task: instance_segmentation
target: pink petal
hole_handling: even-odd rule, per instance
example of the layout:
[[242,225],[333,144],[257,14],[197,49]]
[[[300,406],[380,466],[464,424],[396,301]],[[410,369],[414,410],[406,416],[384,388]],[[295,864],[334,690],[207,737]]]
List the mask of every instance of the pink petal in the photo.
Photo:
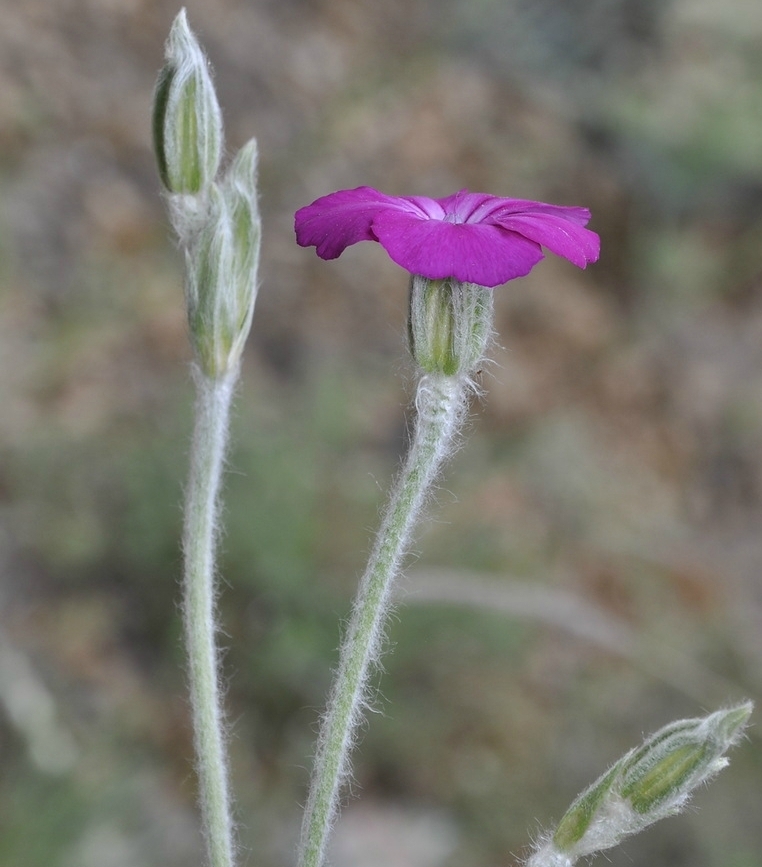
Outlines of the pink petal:
[[451,196],[437,200],[426,197],[392,197],[367,186],[329,194],[297,212],[295,222],[298,243],[303,246],[316,246],[318,255],[326,259],[338,257],[347,246],[365,240],[379,240],[393,260],[409,271],[434,279],[450,277],[491,287],[526,274],[542,257],[542,245],[582,268],[599,257],[599,236],[585,228],[591,216],[586,208],[557,206],[534,201],[503,198],[463,190]]
[[[536,213],[526,212],[502,217],[495,223],[508,230],[519,232],[525,237],[548,248],[552,252],[565,258],[580,268],[585,268],[588,263],[597,261],[600,251],[600,240],[597,234],[585,228],[573,218],[579,216],[566,213]],[[580,211],[584,209],[574,209]]]
[[439,202],[448,214],[454,216],[457,222],[494,225],[519,233],[583,268],[590,262],[598,260],[601,241],[595,233],[584,228],[590,218],[590,212],[586,208],[559,206],[528,200],[501,198],[479,193],[460,192]]
[[440,200],[436,200],[423,196],[411,196],[409,197],[401,197],[398,202],[405,203],[405,207],[401,209],[408,211],[412,214],[416,214],[424,219],[445,220],[447,213]]
[[482,217],[477,215],[486,209],[487,214],[491,205],[496,202],[508,202],[514,200],[499,199],[491,195],[482,193],[472,193],[466,190],[462,190],[446,198],[436,200],[447,215],[455,218],[454,222],[464,223],[469,222],[478,223],[483,221]]
[[486,222],[499,224],[502,218],[506,216],[526,213],[541,214],[560,217],[583,226],[589,222],[591,214],[587,208],[572,206],[564,206],[529,200],[496,197],[485,194],[468,194],[472,197],[478,195],[483,200],[475,206],[468,222]]
[[369,187],[359,187],[355,189],[335,192],[320,198],[311,204],[297,211],[295,217],[295,228],[298,244],[305,247],[314,245],[319,256],[324,259],[335,259],[349,246],[362,240],[377,240],[371,230],[372,223],[377,214],[386,209],[415,209],[415,205],[403,199],[386,195]]
[[561,206],[526,200],[485,197],[482,203],[475,208],[469,218],[469,222],[479,222],[499,226],[519,233],[583,268],[589,263],[597,260],[600,252],[600,240],[596,233],[584,228],[591,216],[587,208]]
[[393,260],[411,273],[434,279],[452,278],[489,287],[494,287],[514,278],[526,275],[543,257],[540,245],[520,234],[487,224],[455,223],[429,219],[396,210],[385,210],[378,213],[372,227],[374,234]]

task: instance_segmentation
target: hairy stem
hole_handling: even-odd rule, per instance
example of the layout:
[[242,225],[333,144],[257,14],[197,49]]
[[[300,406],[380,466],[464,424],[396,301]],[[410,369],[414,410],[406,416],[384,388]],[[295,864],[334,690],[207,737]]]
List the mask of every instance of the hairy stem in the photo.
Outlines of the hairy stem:
[[230,405],[237,373],[236,368],[219,379],[212,379],[195,370],[197,393],[195,425],[191,451],[189,480],[186,495],[184,533],[184,620],[201,814],[209,867],[234,867],[234,849],[219,672],[215,634],[215,557],[220,485],[227,441]]
[[361,719],[368,673],[377,657],[394,578],[398,573],[417,517],[440,467],[447,455],[463,414],[467,379],[461,377],[431,374],[421,377],[416,397],[417,421],[410,449],[390,499],[365,573],[360,583],[351,618],[341,651],[339,664],[319,736],[314,770],[303,822],[299,861],[300,867],[318,867],[322,864],[327,838],[338,810],[341,785],[348,772],[348,756],[353,743],[355,730]]

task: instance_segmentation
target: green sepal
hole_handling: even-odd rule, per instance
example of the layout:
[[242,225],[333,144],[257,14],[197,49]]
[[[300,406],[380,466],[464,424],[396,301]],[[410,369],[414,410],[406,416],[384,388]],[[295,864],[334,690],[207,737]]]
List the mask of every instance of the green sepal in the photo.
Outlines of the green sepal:
[[166,46],[166,62],[158,77],[154,95],[152,126],[153,139],[160,178],[167,190],[173,194],[196,195],[203,192],[216,176],[220,164],[223,142],[222,118],[207,60],[196,38],[190,29],[184,9],[175,17]]
[[628,800],[634,810],[641,815],[647,815],[669,800],[681,796],[689,782],[699,771],[709,767],[708,761],[713,758],[713,750],[705,744],[688,743],[669,752],[641,776],[628,782],[621,790],[622,797]]
[[219,378],[239,362],[250,328],[257,291],[257,280],[261,235],[256,183],[257,152],[255,140],[251,140],[237,155],[220,183],[214,181],[208,189],[205,222],[193,238],[187,252],[187,287],[186,292],[190,335],[199,365],[207,377]]
[[562,852],[572,849],[584,836],[604,801],[611,791],[621,769],[622,761],[620,761],[577,797],[559,823],[553,836],[553,843]]
[[436,280],[415,275],[411,278],[408,328],[410,351],[423,373],[436,373],[451,376],[472,374],[483,359],[492,331],[492,290],[472,283],[465,283],[452,279]]

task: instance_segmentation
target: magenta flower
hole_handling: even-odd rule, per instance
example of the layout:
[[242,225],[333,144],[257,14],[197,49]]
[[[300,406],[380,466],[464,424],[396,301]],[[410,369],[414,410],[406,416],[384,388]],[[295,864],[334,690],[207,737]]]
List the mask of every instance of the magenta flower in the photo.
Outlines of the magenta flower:
[[300,246],[314,246],[322,259],[335,259],[350,245],[366,240],[379,241],[393,261],[411,273],[431,279],[451,278],[488,287],[493,287],[526,274],[543,258],[542,246],[582,268],[599,258],[600,241],[597,234],[585,228],[591,214],[586,208],[561,206],[463,191],[442,199],[390,196],[368,187],[333,192],[298,210],[294,218],[297,241]]

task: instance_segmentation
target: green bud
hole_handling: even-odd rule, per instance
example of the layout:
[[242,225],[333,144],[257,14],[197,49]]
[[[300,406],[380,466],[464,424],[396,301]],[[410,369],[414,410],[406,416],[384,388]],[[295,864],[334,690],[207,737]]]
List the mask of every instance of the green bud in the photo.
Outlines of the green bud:
[[224,333],[225,275],[230,269],[230,249],[227,212],[219,186],[215,183],[210,187],[205,223],[186,250],[186,297],[190,337],[200,366],[203,372],[214,379],[227,368],[227,359],[232,343],[232,335]]
[[223,132],[221,113],[210,74],[208,61],[188,24],[184,8],[175,18],[166,46],[166,63],[160,73],[155,91],[153,117],[153,135],[159,173],[163,184],[170,193],[194,195],[204,191],[215,177],[218,170],[222,152]]
[[561,853],[571,849],[582,840],[594,819],[598,814],[604,801],[611,791],[614,783],[620,771],[621,760],[591,786],[578,796],[560,822],[553,836],[553,843]]
[[682,721],[669,725],[646,740],[641,748],[623,765],[619,787],[620,795],[631,804],[635,812],[643,816],[653,815],[658,818],[677,811],[695,789],[727,765],[724,754],[735,742],[751,714],[752,704],[747,703],[728,710],[722,710],[703,718]]
[[221,184],[214,183],[210,186],[206,220],[187,251],[187,303],[191,338],[200,367],[207,376],[214,378],[222,376],[238,363],[250,328],[256,296],[261,230],[257,199],[256,179],[257,153],[256,140],[251,140],[236,156]]
[[732,708],[716,712],[706,717],[677,721],[666,726],[645,740],[641,746],[628,753],[577,798],[562,819],[553,835],[544,839],[527,863],[527,867],[556,864],[566,867],[580,858],[608,848],[660,819],[679,812],[696,789],[729,763],[723,754],[739,740],[753,707],[749,701]]
[[468,375],[474,372],[484,356],[492,331],[492,291],[484,287],[451,279],[435,280],[413,275],[411,281],[408,327],[411,353],[424,373],[438,373],[450,376]]
[[236,336],[232,348],[232,356],[237,360],[241,354],[250,329],[258,286],[257,282],[261,242],[261,220],[258,206],[257,183],[258,149],[256,139],[251,139],[239,152],[225,175],[222,187],[227,207],[230,224],[232,254],[231,258],[230,291],[234,297],[232,302]]

